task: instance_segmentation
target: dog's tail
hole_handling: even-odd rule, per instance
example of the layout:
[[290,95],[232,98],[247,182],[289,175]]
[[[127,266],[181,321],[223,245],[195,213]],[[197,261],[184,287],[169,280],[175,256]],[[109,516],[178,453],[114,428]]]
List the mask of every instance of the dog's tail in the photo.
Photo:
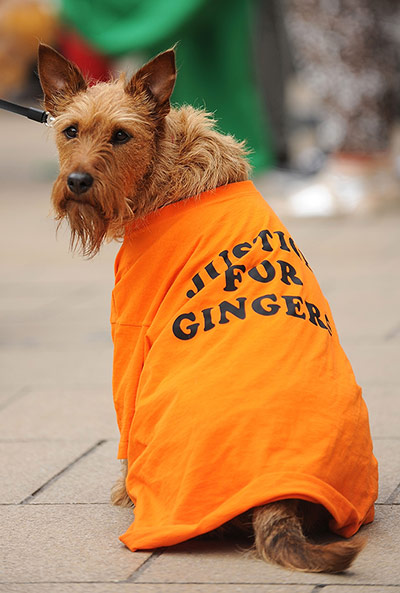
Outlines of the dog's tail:
[[366,544],[366,538],[358,536],[350,540],[346,540],[325,544],[315,544],[308,540],[303,531],[303,516],[299,509],[301,501],[293,500],[283,500],[260,507],[255,508],[253,512],[253,525],[255,537],[255,543],[257,555],[265,560],[279,565],[289,569],[307,572],[320,572],[337,573],[346,570]]

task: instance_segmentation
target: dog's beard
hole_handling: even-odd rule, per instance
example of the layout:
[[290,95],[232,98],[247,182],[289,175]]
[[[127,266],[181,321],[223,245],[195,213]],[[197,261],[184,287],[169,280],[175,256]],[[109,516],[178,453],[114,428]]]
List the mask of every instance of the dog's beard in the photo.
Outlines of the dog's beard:
[[66,218],[69,224],[71,233],[70,246],[73,251],[77,251],[86,257],[92,257],[96,255],[107,235],[110,223],[106,216],[102,213],[100,209],[88,202],[80,202],[69,199],[64,202],[58,209],[58,213],[57,218],[60,220]]
[[65,184],[60,178],[54,185],[52,197],[53,204],[59,225],[65,218],[70,226],[71,235],[70,244],[71,250],[76,251],[87,257],[92,258],[97,254],[104,240],[119,239],[123,237],[126,224],[135,218],[135,210],[132,199],[122,198],[114,192],[103,192],[103,201],[98,200],[97,191],[90,191],[80,196],[76,196],[65,190]]

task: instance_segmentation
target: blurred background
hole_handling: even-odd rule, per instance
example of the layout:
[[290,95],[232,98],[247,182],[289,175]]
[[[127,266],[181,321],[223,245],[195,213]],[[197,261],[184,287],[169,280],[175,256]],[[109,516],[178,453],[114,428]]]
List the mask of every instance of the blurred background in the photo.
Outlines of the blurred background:
[[123,70],[132,73],[149,58],[177,43],[178,79],[172,100],[175,105],[190,103],[214,113],[222,131],[246,142],[251,151],[250,159],[256,184],[282,215],[298,217],[360,215],[397,206],[400,200],[398,151],[400,143],[397,125],[399,102],[398,70],[400,42],[400,2],[396,0],[181,0],[0,0],[0,97],[33,106],[42,96],[36,73],[36,54],[39,41],[51,44],[80,67],[92,81],[105,80]]

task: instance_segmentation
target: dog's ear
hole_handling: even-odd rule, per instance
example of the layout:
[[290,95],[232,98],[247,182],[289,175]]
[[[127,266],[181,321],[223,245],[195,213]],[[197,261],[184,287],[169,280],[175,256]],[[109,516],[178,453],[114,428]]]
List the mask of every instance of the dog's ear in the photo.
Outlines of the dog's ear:
[[148,96],[156,102],[158,114],[164,116],[169,112],[170,106],[169,100],[174,88],[176,77],[175,54],[174,48],[160,54],[142,67],[132,78],[126,86],[126,92],[133,95],[139,93],[145,92]]
[[58,52],[49,46],[41,43],[38,50],[38,69],[40,81],[44,94],[44,101],[46,109],[54,116],[58,115],[76,93],[86,90],[87,84],[78,67],[66,59]]

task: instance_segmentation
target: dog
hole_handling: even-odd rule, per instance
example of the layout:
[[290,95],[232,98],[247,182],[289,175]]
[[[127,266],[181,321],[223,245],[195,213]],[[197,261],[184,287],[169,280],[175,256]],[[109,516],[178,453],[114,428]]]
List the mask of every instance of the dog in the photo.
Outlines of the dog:
[[372,521],[377,490],[377,466],[373,455],[366,408],[348,362],[340,346],[330,311],[304,255],[249,179],[246,145],[218,132],[210,115],[189,106],[171,108],[170,99],[176,79],[175,50],[159,54],[132,76],[90,86],[77,67],[49,46],[40,44],[38,68],[46,110],[52,115],[61,168],[51,196],[58,223],[66,219],[71,229],[71,248],[93,258],[105,240],[124,240],[116,262],[116,284],[113,294],[114,396],[121,437],[119,456],[126,470],[111,494],[114,505],[135,505],[135,521],[121,539],[131,550],[169,546],[197,536],[238,530],[253,538],[257,556],[290,569],[314,572],[340,572],[346,570],[366,543],[362,536],[322,544],[314,536],[328,530],[349,538],[365,523]]

